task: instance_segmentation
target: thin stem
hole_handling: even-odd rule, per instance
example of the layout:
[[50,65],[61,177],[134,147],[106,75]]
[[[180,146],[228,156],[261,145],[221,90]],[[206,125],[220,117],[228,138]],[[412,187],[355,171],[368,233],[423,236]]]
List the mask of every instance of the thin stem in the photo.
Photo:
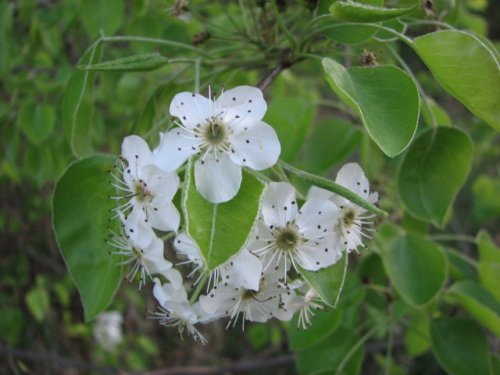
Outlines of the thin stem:
[[199,94],[200,90],[200,63],[201,59],[199,57],[195,62],[195,73],[194,88],[194,92],[198,94]]
[[290,182],[287,175],[286,174],[281,165],[277,164],[272,168],[272,169],[281,180],[289,183]]
[[201,279],[199,281],[196,287],[196,288],[190,298],[189,302],[191,305],[195,303],[197,299],[200,294],[203,287],[210,274],[207,270],[203,275]]
[[178,42],[165,39],[154,38],[137,36],[113,36],[109,37],[101,37],[100,39],[103,43],[126,42],[137,42],[158,44],[171,46],[186,49],[208,58],[210,58],[209,54],[199,49],[188,44]]
[[384,373],[385,375],[389,375],[391,373],[390,369],[392,366],[392,359],[393,339],[394,333],[393,329],[390,329],[393,327],[389,327],[389,335],[388,339],[386,356]]
[[359,339],[342,360],[337,369],[335,373],[336,375],[340,375],[351,358],[359,348],[362,345],[375,333],[378,328],[379,327],[374,327]]
[[176,232],[172,232],[174,231],[170,232],[161,237],[161,240],[164,242],[170,239],[171,238],[173,238],[176,234]]
[[256,177],[256,178],[265,183],[268,183],[273,181],[267,176],[261,172],[254,170],[250,168],[246,168],[245,170]]
[[246,11],[245,7],[243,3],[243,0],[240,0],[238,1],[239,5],[243,20],[243,22],[247,35],[251,35],[251,29],[249,24],[247,21],[249,18]]
[[388,215],[387,211],[382,210],[345,187],[325,178],[299,169],[290,165],[280,159],[279,163],[282,167],[302,179],[310,182],[317,186],[333,192],[364,208],[369,211],[387,217]]
[[270,4],[273,12],[276,18],[277,23],[285,35],[289,42],[291,47],[295,51],[297,47],[297,42],[292,34],[288,28],[285,24],[278,9],[276,5],[276,0],[271,0]]

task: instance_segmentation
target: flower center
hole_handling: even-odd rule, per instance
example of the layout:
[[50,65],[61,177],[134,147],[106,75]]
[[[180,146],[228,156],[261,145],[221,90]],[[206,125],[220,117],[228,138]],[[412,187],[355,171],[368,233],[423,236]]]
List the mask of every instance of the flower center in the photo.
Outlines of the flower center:
[[142,203],[152,198],[152,196],[145,183],[141,181],[139,181],[134,184],[134,195],[138,201]]
[[246,289],[243,293],[241,298],[244,300],[255,299],[257,292],[252,290]]
[[221,144],[226,140],[227,132],[225,127],[223,124],[216,122],[208,122],[208,123],[204,130],[204,138],[207,143],[212,146],[217,146]]
[[343,224],[346,226],[351,226],[354,222],[356,218],[356,213],[353,209],[349,209],[344,213],[343,218]]
[[295,249],[300,240],[300,236],[295,229],[288,227],[284,227],[286,228],[281,228],[277,230],[277,235],[275,236],[276,246],[278,249],[288,251]]

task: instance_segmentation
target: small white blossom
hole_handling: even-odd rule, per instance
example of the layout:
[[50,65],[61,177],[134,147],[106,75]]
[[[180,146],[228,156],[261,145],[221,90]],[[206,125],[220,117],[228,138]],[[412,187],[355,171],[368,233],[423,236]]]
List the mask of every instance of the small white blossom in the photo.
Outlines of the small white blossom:
[[122,326],[123,318],[120,312],[116,311],[108,311],[100,314],[96,317],[93,328],[93,333],[96,340],[103,349],[108,351],[112,351],[117,345],[121,343],[122,339]]
[[272,127],[262,121],[267,105],[260,89],[248,86],[240,86],[222,93],[215,101],[197,94],[185,92],[176,95],[170,106],[170,114],[179,119],[177,123],[179,127],[161,135],[161,142],[154,155],[156,164],[162,169],[172,171],[182,165],[191,155],[200,154],[194,165],[195,186],[203,197],[213,203],[220,203],[232,199],[238,192],[242,179],[242,166],[257,170],[267,169],[277,162],[281,149],[276,133]]
[[317,270],[334,264],[341,256],[336,245],[332,240],[333,228],[332,223],[337,222],[339,211],[333,202],[323,199],[308,199],[299,211],[295,195],[295,189],[289,183],[269,183],[262,202],[262,219],[257,222],[256,229],[248,246],[251,252],[266,259],[264,269],[268,268],[270,262],[274,261],[279,265],[283,262],[285,273],[291,264],[296,271],[300,271],[299,266],[308,270]]
[[[338,221],[335,225],[335,230],[340,240],[341,246],[348,252],[355,250],[359,245],[364,247],[363,238],[371,238],[370,233],[375,230],[366,226],[371,224],[371,220],[375,215],[367,213],[365,209],[338,195],[323,189],[312,187],[309,192],[308,197],[328,199],[336,204],[340,209],[340,216]],[[347,188],[369,202],[374,203],[378,202],[378,192],[370,193],[369,182],[360,166],[356,163],[348,163],[341,168],[338,173],[335,182]]]
[[120,195],[112,198],[126,201],[116,209],[125,213],[136,212],[137,217],[150,224],[153,228],[165,231],[177,231],[180,221],[180,215],[172,201],[179,185],[179,177],[174,173],[165,171],[154,165],[151,151],[145,141],[140,137],[133,135],[125,138],[122,144],[122,153],[120,161],[121,177],[114,175],[114,186],[120,191]]

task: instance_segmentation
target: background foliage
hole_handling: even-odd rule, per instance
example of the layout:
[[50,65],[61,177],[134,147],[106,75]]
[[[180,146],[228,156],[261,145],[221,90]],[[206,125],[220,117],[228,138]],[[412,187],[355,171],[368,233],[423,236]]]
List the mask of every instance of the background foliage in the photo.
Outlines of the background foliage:
[[[241,1],[191,2],[96,0],[42,1],[30,0],[0,1],[0,119],[1,123],[0,200],[1,256],[0,265],[0,332],[2,356],[1,373],[52,373],[70,368],[80,372],[113,372],[115,368],[142,370],[175,366],[217,366],[242,361],[280,365],[277,373],[416,374],[500,374],[499,349],[500,187],[498,133],[498,72],[489,72],[491,55],[498,61],[499,13],[497,1],[467,0],[425,2],[402,19],[411,25],[406,34],[413,37],[439,29],[441,20],[476,34],[448,34],[445,39],[417,38],[413,49],[394,40],[392,34],[358,24],[316,25],[322,32],[310,40],[304,37],[311,15],[326,13],[331,1]],[[85,323],[80,297],[62,259],[52,231],[51,200],[56,182],[71,162],[97,153],[117,154],[123,136],[138,133],[154,145],[156,132],[171,125],[168,104],[175,93],[194,88],[197,73],[202,93],[210,83],[215,92],[241,84],[265,85],[269,106],[265,120],[274,126],[283,145],[282,160],[312,172],[332,176],[347,160],[359,160],[390,217],[378,219],[378,232],[365,251],[350,255],[347,281],[336,309],[318,312],[312,327],[306,332],[274,322],[247,326],[246,331],[226,330],[222,324],[208,325],[209,347],[179,340],[175,331],[167,330],[144,318],[144,308],[155,306],[151,295],[123,282],[110,308],[123,312],[125,339],[115,351],[107,352],[94,343],[91,323]],[[74,197],[95,188],[85,178],[89,173],[82,168],[58,181],[74,186],[63,207],[68,213],[96,211],[101,204],[95,200],[84,206]],[[77,252],[101,255],[99,245],[81,237]],[[401,31],[403,25],[383,14],[371,20]],[[334,13],[346,22],[359,17],[338,5]],[[90,216],[83,216],[74,226],[89,226]],[[401,132],[389,132],[394,121],[401,121]],[[488,49],[474,50],[481,39]],[[163,38],[163,45],[144,38]],[[365,66],[381,65],[368,73]],[[262,78],[276,78],[269,86]],[[106,232],[104,223],[95,230]],[[307,184],[295,181],[305,191]],[[105,307],[95,305],[95,314]],[[412,2],[398,2],[400,8]]]

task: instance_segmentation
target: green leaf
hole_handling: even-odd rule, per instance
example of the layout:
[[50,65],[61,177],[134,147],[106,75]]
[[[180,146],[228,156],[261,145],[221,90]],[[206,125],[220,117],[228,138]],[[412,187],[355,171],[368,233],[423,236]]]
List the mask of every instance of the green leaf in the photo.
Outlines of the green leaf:
[[[62,115],[64,128],[70,143],[71,149],[74,155],[79,158],[91,155],[93,151],[91,140],[92,106],[91,101],[85,97],[92,86],[95,72],[75,70],[71,76],[65,90],[63,100],[63,111]],[[87,64],[94,64],[99,61],[101,49],[100,45],[94,43],[85,53],[78,62],[78,65]]]
[[418,356],[426,352],[430,347],[430,322],[428,316],[424,313],[420,313],[415,316],[410,323],[404,335],[404,339],[406,351],[409,356],[414,357]]
[[337,328],[341,322],[343,310],[337,309],[332,309],[324,311],[314,311],[315,316],[311,320],[311,325],[306,329],[298,328],[298,322],[297,313],[289,324],[288,330],[289,338],[289,343],[291,351],[297,351],[305,349],[329,337]]
[[54,130],[56,115],[55,108],[52,106],[44,104],[37,104],[28,101],[21,104],[17,121],[18,126],[24,133],[31,143],[37,145],[48,139]]
[[267,110],[265,117],[265,121],[272,126],[276,131],[282,147],[280,158],[286,161],[292,161],[295,157],[300,149],[315,115],[315,108],[310,101],[300,97],[290,97],[280,96],[272,99]]
[[477,239],[479,254],[478,270],[479,274],[479,278],[483,286],[500,302],[500,280],[498,276],[500,273],[500,249],[495,244],[487,232],[483,230],[477,234]]
[[38,285],[31,289],[26,295],[26,303],[30,311],[35,319],[39,323],[43,321],[49,309],[50,305],[50,301],[48,291],[42,285]]
[[166,57],[162,56],[158,53],[150,53],[148,54],[140,54],[112,60],[90,65],[86,64],[77,66],[82,70],[103,71],[131,72],[134,71],[148,71],[157,69],[167,64],[169,61]]
[[497,58],[479,38],[470,33],[454,30],[446,30],[432,33],[416,38],[413,44],[414,49],[428,67],[438,82],[452,95],[465,105],[470,111],[496,129],[500,131],[500,67]]
[[305,144],[303,155],[304,168],[309,171],[315,173],[322,173],[326,171],[349,156],[353,152],[360,141],[362,136],[362,132],[352,124],[340,119],[334,118],[328,118],[319,122],[313,127],[312,131]]
[[500,196],[500,177],[492,177],[485,175],[479,175],[473,183],[472,190],[474,198],[473,203],[473,212],[474,216],[478,221],[478,223],[483,223],[488,220],[496,220],[500,215],[500,199],[497,198]]
[[94,156],[72,163],[58,182],[53,196],[53,224],[58,244],[70,274],[80,294],[85,314],[85,320],[90,321],[110,304],[122,278],[121,268],[117,264],[118,260],[109,254],[112,249],[104,242],[108,235],[109,219],[110,215],[109,210],[115,207],[115,203],[107,196],[115,194],[114,188],[109,183],[108,171],[112,168],[115,158],[108,156]]
[[447,213],[459,190],[466,180],[470,169],[472,157],[472,145],[468,136],[458,129],[440,127],[423,131],[409,148],[401,164],[398,176],[398,188],[399,194],[407,210],[415,217],[430,222],[439,227],[444,225]]
[[323,268],[317,271],[311,271],[303,269],[300,270],[301,274],[311,287],[314,289],[327,305],[334,307],[336,306],[343,288],[347,271],[348,259],[348,255],[344,254],[336,263],[329,267]]
[[457,298],[459,302],[475,319],[493,332],[498,337],[500,337],[500,303],[485,289],[479,284],[470,280],[464,280],[456,283],[450,288],[449,292]]
[[447,260],[443,251],[438,245],[422,236],[414,234],[409,234],[401,236],[394,240],[390,241],[387,247],[382,248],[380,254],[383,260],[386,271],[391,280],[394,287],[401,295],[405,301],[416,308],[421,308],[430,302],[436,297],[443,287],[447,277]]
[[425,99],[428,103],[428,107],[424,105],[422,107],[422,115],[424,120],[428,126],[434,126],[434,121],[436,125],[443,126],[451,126],[451,120],[448,115],[446,111],[441,107],[430,97],[426,97]]
[[186,222],[186,231],[199,245],[207,267],[211,270],[223,263],[240,250],[246,242],[259,211],[261,195],[263,194],[264,185],[252,175],[243,170],[243,180],[239,191],[236,197],[227,202],[219,204],[212,204],[203,198],[196,189],[193,176],[193,168],[189,168],[187,175],[182,205]]
[[490,374],[489,368],[490,358],[486,338],[478,325],[472,321],[463,319],[440,318],[432,321],[431,326],[431,332],[432,348],[438,362],[446,371],[449,375],[485,375]]
[[90,37],[93,38],[97,37],[102,32],[106,35],[111,35],[115,33],[122,23],[125,3],[121,0],[108,0],[104,1],[98,0],[85,0],[81,2],[80,16],[85,30]]
[[[338,329],[328,338],[319,342],[296,354],[296,365],[300,374],[334,374],[358,341],[358,337],[351,331],[346,329]],[[339,374],[348,375],[355,375],[359,373],[364,353],[362,344],[354,352],[344,365],[343,371]]]
[[416,131],[419,112],[419,96],[415,84],[410,76],[398,68],[391,66],[363,67],[355,67],[348,70],[333,60],[325,57],[322,61],[327,80],[342,101],[357,111],[369,134],[386,155],[393,157],[400,153],[408,146]]
[[388,8],[364,4],[348,0],[349,1],[336,1],[330,8],[330,13],[335,17],[343,21],[364,23],[377,22],[396,18],[409,13],[416,9],[417,5],[401,8]]

